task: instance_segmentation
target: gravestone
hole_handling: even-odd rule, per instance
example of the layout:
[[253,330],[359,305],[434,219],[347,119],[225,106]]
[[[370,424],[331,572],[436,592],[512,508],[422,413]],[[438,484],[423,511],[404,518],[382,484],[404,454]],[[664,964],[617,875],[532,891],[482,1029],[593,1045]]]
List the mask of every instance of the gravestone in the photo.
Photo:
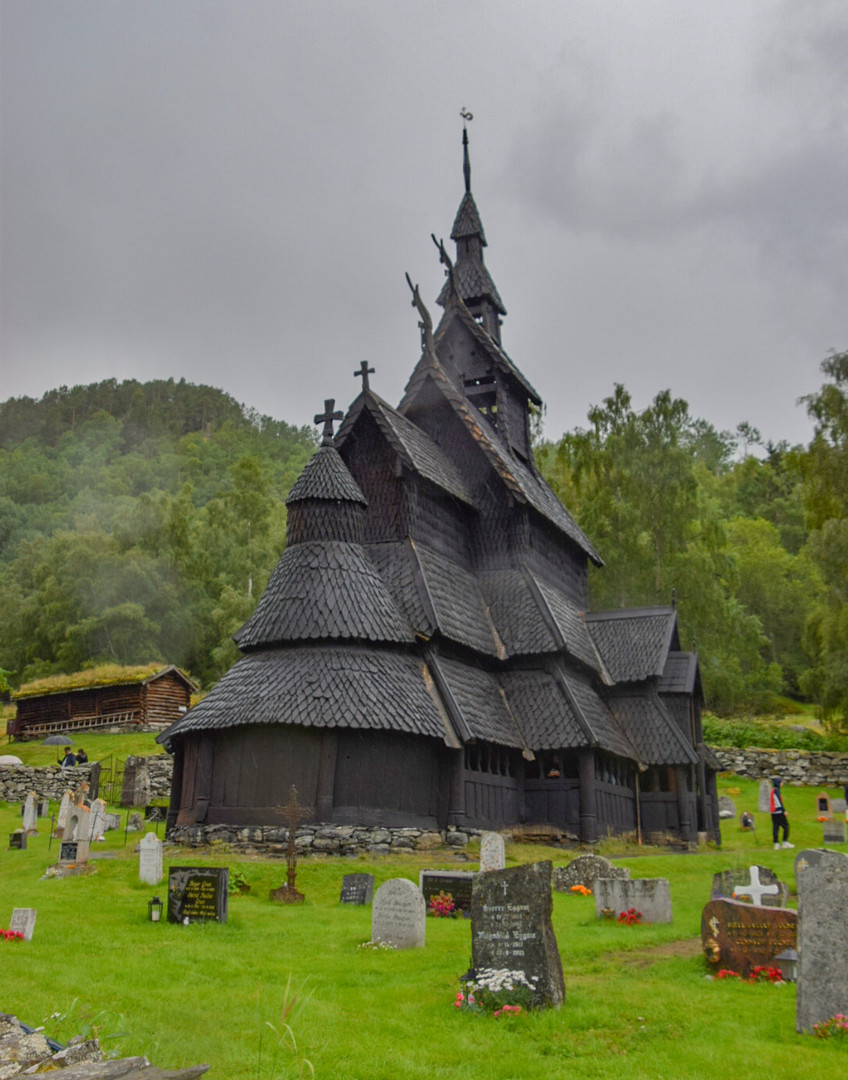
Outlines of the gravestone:
[[819,847],[819,849],[805,849],[799,852],[795,859],[794,865],[796,881],[796,889],[799,877],[804,873],[812,866],[817,866],[821,861],[834,855],[842,855]]
[[846,843],[846,825],[845,821],[834,821],[833,820],[823,822],[823,842],[826,844],[842,844]]
[[38,801],[37,816],[40,818],[45,818],[50,816],[50,804],[49,799],[42,799]]
[[147,833],[139,843],[139,877],[142,882],[152,886],[159,884],[163,877],[163,844],[154,833]]
[[62,796],[60,803],[55,832],[57,836],[62,836],[66,825],[68,813],[70,808],[73,803],[73,792],[67,789]]
[[88,864],[89,844],[88,840],[67,840],[63,839],[60,845],[59,864],[60,867],[82,867]]
[[374,875],[366,873],[344,874],[340,897],[340,903],[359,905],[367,905],[372,902],[374,887]]
[[557,891],[569,892],[574,885],[581,885],[590,889],[594,889],[594,881],[600,877],[628,880],[630,876],[629,868],[617,867],[604,857],[593,854],[579,855],[567,867],[557,867],[553,869],[553,886]]
[[566,997],[561,961],[552,924],[551,862],[545,861],[477,875],[474,879],[472,905],[472,965],[478,974],[485,970],[503,970],[522,973],[525,979],[533,988],[533,1005],[559,1007]]
[[424,947],[426,930],[426,906],[423,894],[412,882],[404,878],[395,878],[387,881],[379,887],[373,897],[372,912],[372,941],[388,943],[398,949],[403,949]]
[[23,805],[23,830],[28,834],[35,834],[38,832],[37,827],[37,819],[38,815],[37,806],[37,796],[35,792],[31,792],[27,797]]
[[460,911],[464,914],[470,913],[472,897],[472,885],[476,874],[468,871],[455,871],[423,870],[419,873],[419,886],[428,907],[432,898],[442,892],[450,894],[453,900],[455,910]]
[[798,986],[796,1012],[796,1028],[799,1032],[811,1030],[814,1024],[822,1022],[839,1013],[848,1016],[848,933],[848,858],[838,852],[821,852],[821,858],[813,865],[809,865],[797,879],[799,905],[798,922]]
[[714,970],[729,969],[747,977],[755,967],[771,965],[775,958],[786,949],[797,947],[797,913],[791,909],[755,906],[728,899],[714,899],[703,908],[701,923],[702,944],[707,962]]
[[725,795],[719,798],[718,804],[719,808],[719,817],[723,819],[736,818],[736,806],[732,799]]
[[825,815],[832,818],[832,807],[830,798],[826,793],[822,792],[817,797],[816,803],[818,815]]
[[27,834],[21,829],[10,834],[9,848],[12,849],[25,850],[27,846]]
[[623,880],[603,878],[598,878],[595,883],[594,892],[597,918],[604,917],[604,909],[611,910],[616,918],[622,913],[634,908],[641,913],[643,923],[672,923],[672,909],[669,882],[665,878]]
[[150,802],[151,792],[149,766],[147,759],[143,757],[129,758],[125,764],[124,770],[120,806],[129,808],[144,807]]
[[167,819],[167,807],[151,804],[145,807],[144,818],[146,822],[165,822]]
[[846,798],[836,798],[832,800],[832,808],[834,815],[839,814],[845,815],[846,811]]
[[710,895],[710,899],[728,898],[746,901],[758,906],[786,907],[788,903],[789,889],[787,884],[779,880],[774,872],[763,866],[753,865],[745,869],[730,869],[714,874]]
[[32,938],[36,921],[37,909],[31,908],[14,908],[9,926],[10,930],[22,933],[25,941],[30,941]]
[[71,841],[88,841],[90,837],[90,827],[91,811],[86,805],[75,804],[70,807],[63,835],[63,839]]
[[755,830],[755,822],[754,815],[748,811],[743,811],[739,818],[740,828],[743,831],[750,831]]
[[89,829],[90,827],[89,840],[100,841],[105,840],[106,822],[106,802],[101,798],[97,798],[91,803],[90,822]]
[[771,783],[767,780],[761,780],[759,785],[758,796],[758,811],[762,813],[770,813],[770,801]]
[[505,869],[505,845],[503,837],[497,832],[484,832],[481,837],[480,852],[480,872],[486,872]]
[[121,823],[121,817],[119,813],[107,812],[105,816],[105,831],[114,831],[120,829]]
[[144,827],[144,821],[142,815],[138,812],[133,812],[128,814],[128,819],[126,828],[128,832],[132,832],[141,831]]
[[170,867],[168,889],[168,921],[187,925],[194,922],[216,921],[222,923],[227,923],[229,874],[228,868],[205,867]]

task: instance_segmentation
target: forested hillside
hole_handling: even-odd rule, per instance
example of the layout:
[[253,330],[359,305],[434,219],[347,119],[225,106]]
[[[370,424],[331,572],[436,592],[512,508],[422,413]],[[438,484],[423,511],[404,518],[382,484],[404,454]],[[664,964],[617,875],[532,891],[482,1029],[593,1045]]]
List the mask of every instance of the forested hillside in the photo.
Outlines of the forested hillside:
[[592,608],[668,603],[676,596],[684,649],[697,642],[708,705],[719,711],[746,709],[766,712],[777,693],[815,699],[831,727],[845,726],[848,715],[848,353],[831,355],[822,365],[826,384],[804,400],[817,427],[809,448],[760,443],[758,432],[744,423],[735,433],[721,432],[691,414],[687,403],[663,390],[646,410],[636,411],[623,385],[588,414],[588,425],[536,449],[543,473],[598,548],[607,565],[590,573]]
[[144,383],[111,381],[49,392],[39,401],[23,398],[0,403],[0,663],[12,686],[48,674],[73,671],[96,660],[135,664],[158,659],[183,666],[208,687],[238,655],[229,637],[252,610],[285,544],[285,496],[316,445],[311,429],[299,429],[246,410],[221,390],[169,380]]
[[[40,400],[14,399],[0,405],[0,665],[13,686],[40,676],[73,671],[98,661],[137,665],[154,659],[181,665],[208,688],[238,655],[229,637],[251,612],[285,544],[285,496],[316,445],[313,433],[248,411],[220,390],[176,382],[110,382],[53,391]],[[536,448],[541,470],[600,551],[607,565],[590,576],[592,608],[677,602],[684,649],[697,642],[709,706],[717,710],[767,711],[776,695],[788,694],[817,701],[832,728],[848,727],[848,352],[823,361],[824,386],[804,399],[817,428],[810,446],[761,445],[757,432],[744,424],[735,433],[719,432],[666,390],[638,412],[623,385],[588,414],[588,425]]]

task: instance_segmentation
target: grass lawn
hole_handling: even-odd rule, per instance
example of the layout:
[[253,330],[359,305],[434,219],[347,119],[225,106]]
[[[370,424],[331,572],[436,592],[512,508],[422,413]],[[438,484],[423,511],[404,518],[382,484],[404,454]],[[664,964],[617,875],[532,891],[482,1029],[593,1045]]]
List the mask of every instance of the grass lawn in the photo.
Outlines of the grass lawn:
[[[84,731],[72,735],[68,742],[75,751],[80,746],[84,747],[90,762],[102,761],[113,755],[123,761],[130,755],[149,756],[166,752],[163,747],[156,743],[156,732],[115,733]],[[13,741],[4,738],[0,743],[0,755],[16,755],[25,765],[40,766],[55,764],[62,750],[62,745],[42,745],[41,740]]]
[[[671,926],[621,926],[596,920],[593,899],[554,893],[554,923],[566,977],[566,1002],[563,1009],[504,1018],[459,1013],[452,1004],[471,951],[469,922],[427,919],[427,948],[402,952],[361,950],[357,946],[370,938],[370,910],[338,904],[342,874],[371,871],[379,884],[393,875],[417,879],[419,867],[462,866],[450,852],[392,857],[301,859],[297,885],[308,899],[300,909],[272,905],[267,893],[285,879],[284,860],[246,860],[222,850],[201,855],[166,847],[166,864],[225,865],[241,872],[253,887],[249,895],[230,898],[229,923],[185,926],[148,923],[146,903],[155,890],[138,882],[134,836],[124,848],[122,831],[107,834],[95,875],[43,881],[42,871],[59,856],[56,840],[49,853],[46,825],[24,851],[1,851],[0,925],[7,925],[13,906],[33,906],[39,911],[32,943],[0,943],[0,1008],[63,1039],[92,1024],[105,1044],[126,1053],[145,1053],[160,1067],[210,1062],[212,1080],[268,1080],[297,1075],[308,1059],[319,1078],[379,1080],[453,1078],[548,1080],[552,1077],[676,1080],[764,1073],[772,1080],[795,1080],[806,1073],[821,1080],[845,1076],[845,1044],[795,1034],[795,987],[709,982],[699,946],[700,915],[715,871],[756,862],[772,867],[794,892],[793,851],[772,851],[768,815],[756,814],[757,833],[740,833],[736,822],[724,822],[724,848],[679,855],[607,841],[600,848],[631,869],[632,877],[669,877],[675,918]],[[786,789],[793,841],[800,847],[820,844],[814,789]],[[574,853],[537,846],[507,844],[508,865],[545,858],[564,865]],[[757,810],[757,783],[733,778],[720,780],[720,795],[737,787],[736,808]],[[0,803],[0,834],[5,838],[20,822],[19,807]],[[299,996],[286,1016],[292,1034],[279,1046],[284,1010],[296,992]]]

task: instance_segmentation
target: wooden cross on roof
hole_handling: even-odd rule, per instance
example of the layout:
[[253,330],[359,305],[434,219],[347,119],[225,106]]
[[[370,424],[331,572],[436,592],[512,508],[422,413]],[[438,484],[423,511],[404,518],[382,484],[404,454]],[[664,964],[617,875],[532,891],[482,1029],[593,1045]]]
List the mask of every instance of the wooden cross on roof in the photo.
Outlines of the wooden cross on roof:
[[[301,822],[312,816],[312,811],[298,805],[296,787],[291,785],[288,803],[283,807],[278,807],[276,811],[283,819],[288,829],[287,860],[287,884],[290,890],[295,890],[297,858],[296,841],[297,830]],[[333,402],[329,402],[331,408],[326,411],[331,411]]]
[[363,391],[367,391],[370,389],[369,378],[368,379],[369,374],[375,373],[375,369],[372,367],[368,367],[368,362],[364,360],[360,362],[360,369],[354,372],[354,377],[361,377],[363,381],[362,386]]
[[333,422],[344,418],[343,412],[339,411],[334,411],[335,399],[324,399],[325,411],[323,415],[315,415],[314,420],[315,424],[324,423],[323,436],[321,446],[333,446]]

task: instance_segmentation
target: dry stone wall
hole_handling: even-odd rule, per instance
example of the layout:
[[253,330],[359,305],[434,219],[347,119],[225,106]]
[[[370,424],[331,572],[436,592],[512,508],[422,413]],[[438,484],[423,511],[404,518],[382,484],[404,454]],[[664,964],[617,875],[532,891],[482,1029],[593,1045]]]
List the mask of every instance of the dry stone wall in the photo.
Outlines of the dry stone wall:
[[766,779],[774,775],[780,775],[784,783],[797,786],[841,786],[848,782],[848,754],[841,753],[744,748],[712,748],[721,765],[722,770],[753,779]]
[[[75,789],[82,781],[88,782],[93,762],[71,768],[62,768],[56,765],[38,767],[23,765],[0,765],[0,801],[22,802],[31,791],[35,791],[38,797],[59,801],[67,788]],[[173,759],[167,755],[153,755],[149,760],[152,800],[168,799],[170,793]],[[14,743],[7,750],[14,754]]]

